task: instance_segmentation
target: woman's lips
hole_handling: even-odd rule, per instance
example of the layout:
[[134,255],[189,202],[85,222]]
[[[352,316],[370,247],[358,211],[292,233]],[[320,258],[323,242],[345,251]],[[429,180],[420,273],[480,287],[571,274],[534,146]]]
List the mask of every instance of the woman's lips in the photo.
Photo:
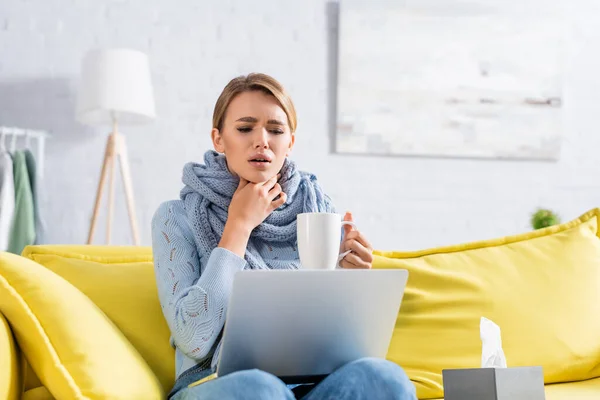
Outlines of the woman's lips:
[[255,168],[260,170],[264,170],[268,168],[270,164],[270,162],[266,161],[256,161],[250,160],[249,162],[251,166]]

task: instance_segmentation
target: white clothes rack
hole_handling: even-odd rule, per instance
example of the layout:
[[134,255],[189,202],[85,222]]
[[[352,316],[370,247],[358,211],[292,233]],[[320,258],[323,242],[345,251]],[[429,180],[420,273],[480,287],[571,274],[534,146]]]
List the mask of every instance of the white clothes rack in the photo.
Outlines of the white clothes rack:
[[24,129],[15,127],[0,126],[0,148],[7,149],[6,142],[6,137],[11,136],[10,151],[15,152],[17,145],[17,139],[24,136],[26,148],[30,146],[30,141],[32,138],[37,140],[37,157],[36,155],[37,173],[41,179],[44,175],[44,165],[45,143],[46,138],[50,136],[48,132],[41,130]]

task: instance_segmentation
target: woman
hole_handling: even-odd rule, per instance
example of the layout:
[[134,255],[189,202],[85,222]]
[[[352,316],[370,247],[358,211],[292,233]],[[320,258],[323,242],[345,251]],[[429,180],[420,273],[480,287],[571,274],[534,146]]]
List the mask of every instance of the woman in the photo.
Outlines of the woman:
[[[184,168],[181,199],[162,203],[152,219],[153,252],[160,301],[164,315],[172,333],[172,343],[176,349],[176,382],[169,396],[173,399],[292,399],[301,397],[308,400],[325,399],[416,399],[414,387],[400,367],[388,361],[376,359],[361,359],[341,367],[319,383],[289,386],[274,376],[259,370],[242,371],[214,379],[207,379],[216,369],[226,309],[235,272],[245,269],[294,269],[299,267],[299,258],[296,248],[296,214],[303,212],[335,212],[330,198],[322,192],[313,175],[298,171],[294,163],[287,158],[295,143],[296,113],[291,99],[277,81],[265,74],[251,74],[233,79],[225,88],[216,103],[213,118],[212,139],[215,151],[208,151],[204,157],[205,164],[188,163]],[[371,268],[372,247],[360,232],[348,229],[341,244],[341,251],[352,250],[340,263],[343,268]],[[204,379],[203,383],[189,387],[193,383]]]

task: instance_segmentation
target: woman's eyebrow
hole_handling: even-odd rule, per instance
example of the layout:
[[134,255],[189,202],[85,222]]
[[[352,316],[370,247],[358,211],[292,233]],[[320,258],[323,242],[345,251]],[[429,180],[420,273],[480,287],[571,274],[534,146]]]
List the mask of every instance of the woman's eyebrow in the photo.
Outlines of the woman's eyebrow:
[[255,123],[259,121],[256,118],[248,116],[240,118],[235,122],[244,122]]
[[[236,122],[242,122],[255,123],[259,120],[255,118],[250,116],[245,116],[247,117],[242,117],[236,120]],[[276,119],[271,119],[266,122],[269,123],[267,124],[284,126],[286,124],[281,121]]]

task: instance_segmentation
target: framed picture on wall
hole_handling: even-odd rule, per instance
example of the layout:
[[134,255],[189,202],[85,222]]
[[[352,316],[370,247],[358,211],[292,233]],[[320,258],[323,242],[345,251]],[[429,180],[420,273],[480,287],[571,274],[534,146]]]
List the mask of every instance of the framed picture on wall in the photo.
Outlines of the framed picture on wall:
[[511,2],[496,0],[430,0],[380,1],[344,1],[340,3],[339,22],[337,109],[335,148],[337,153],[508,159],[556,160],[559,156],[562,136],[563,80],[563,54],[565,50],[565,27],[564,14],[558,5],[538,0]]

